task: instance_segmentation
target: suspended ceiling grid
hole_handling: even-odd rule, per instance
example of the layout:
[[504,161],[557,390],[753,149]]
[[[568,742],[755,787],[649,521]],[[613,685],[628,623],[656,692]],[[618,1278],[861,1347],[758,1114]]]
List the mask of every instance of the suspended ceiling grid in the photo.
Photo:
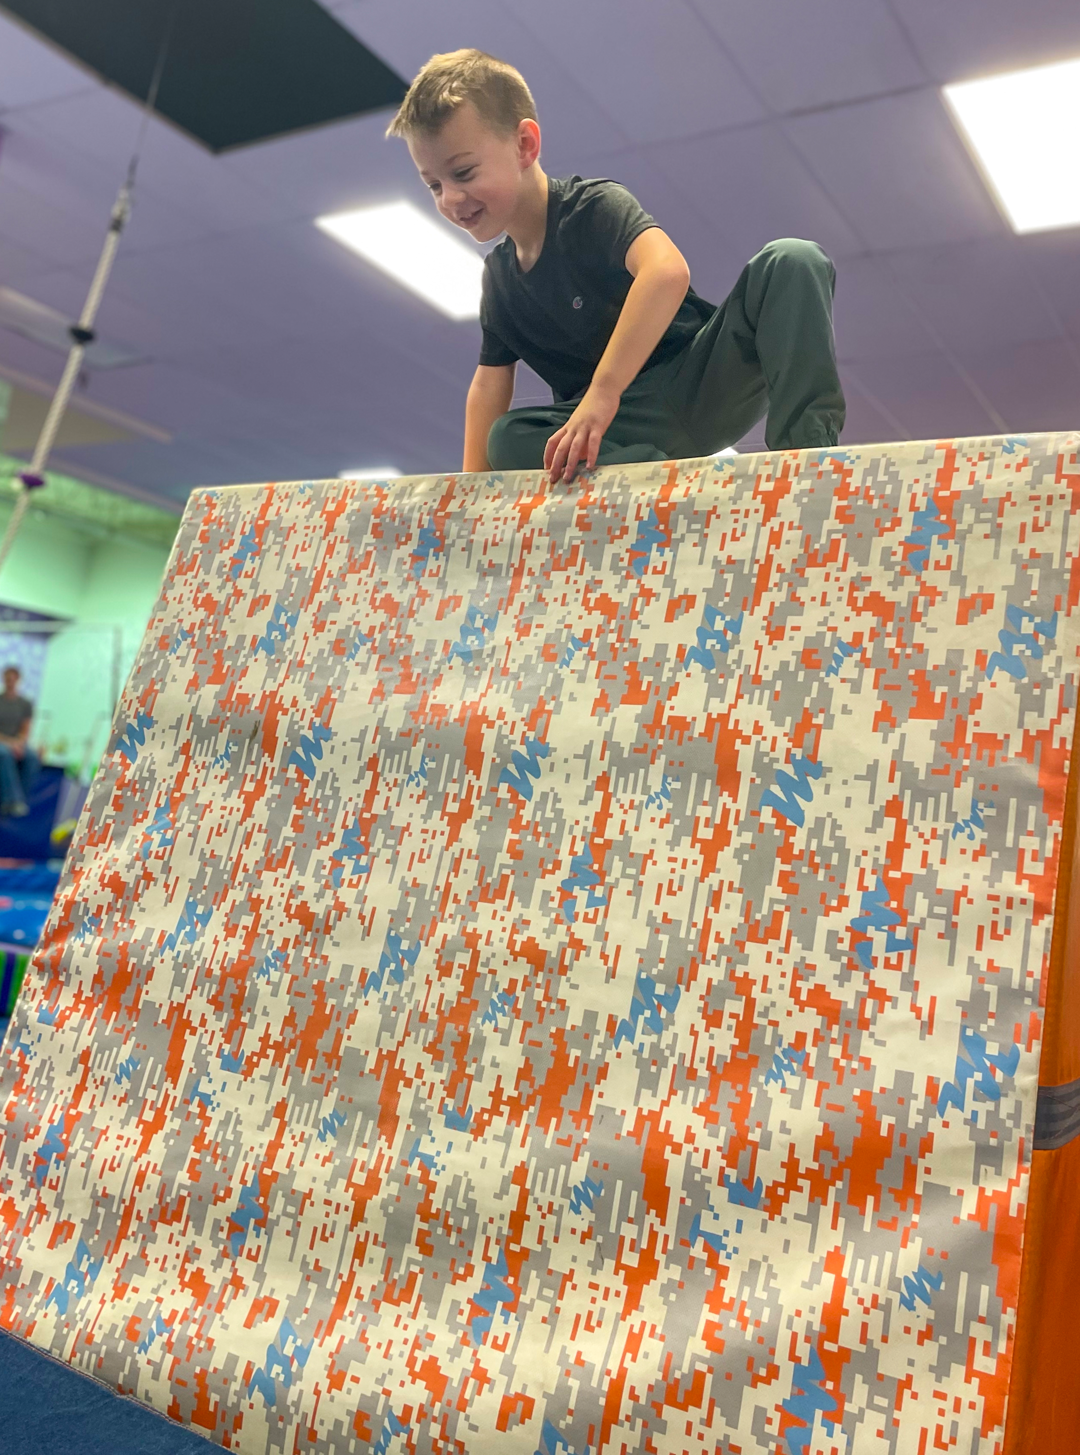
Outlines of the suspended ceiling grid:
[[[816,237],[837,261],[837,344],[849,401],[848,441],[1071,427],[1080,422],[1080,230],[1015,237],[997,210],[949,120],[938,90],[943,82],[1080,53],[1080,7],[1070,0],[819,0],[811,7],[784,0],[552,0],[326,0],[335,17],[391,68],[408,78],[432,52],[474,43],[522,66],[537,97],[549,173],[613,176],[632,188],[687,255],[698,292],[721,299],[749,255],[775,235]],[[335,474],[346,468],[391,463],[407,473],[459,467],[464,396],[478,354],[478,324],[450,322],[314,229],[316,214],[404,196],[431,206],[401,143],[384,141],[385,111],[215,155],[163,120],[150,123],[137,204],[100,317],[100,330],[145,362],[90,374],[82,398],[146,423],[150,433],[64,448],[57,465],[178,502],[194,484]],[[139,121],[137,106],[0,11],[0,283],[65,312],[79,309]],[[0,371],[54,380],[61,356],[0,330]],[[522,378],[519,402],[546,397],[536,379]]]

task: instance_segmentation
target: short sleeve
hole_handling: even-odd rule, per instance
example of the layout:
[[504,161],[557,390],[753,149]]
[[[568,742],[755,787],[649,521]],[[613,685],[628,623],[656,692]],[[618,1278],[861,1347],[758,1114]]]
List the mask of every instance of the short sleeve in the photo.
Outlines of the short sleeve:
[[486,263],[483,274],[480,313],[482,336],[479,365],[491,367],[507,366],[516,362],[519,357],[504,341],[498,332],[497,321],[498,310],[495,297],[495,286],[490,267]]
[[605,179],[591,184],[589,192],[576,209],[576,220],[588,230],[588,248],[591,253],[599,253],[605,262],[614,267],[625,267],[626,254],[634,240],[643,232],[658,225],[653,217],[644,210],[633,194],[619,183]]

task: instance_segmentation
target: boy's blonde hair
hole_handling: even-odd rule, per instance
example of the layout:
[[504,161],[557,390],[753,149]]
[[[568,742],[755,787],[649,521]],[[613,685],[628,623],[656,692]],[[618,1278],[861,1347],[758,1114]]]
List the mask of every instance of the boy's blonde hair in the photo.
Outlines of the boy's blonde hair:
[[516,68],[480,50],[469,48],[432,56],[419,71],[385,134],[406,139],[415,134],[435,135],[462,104],[471,102],[483,122],[492,130],[504,136],[515,134],[521,119],[537,120],[536,106],[529,88]]

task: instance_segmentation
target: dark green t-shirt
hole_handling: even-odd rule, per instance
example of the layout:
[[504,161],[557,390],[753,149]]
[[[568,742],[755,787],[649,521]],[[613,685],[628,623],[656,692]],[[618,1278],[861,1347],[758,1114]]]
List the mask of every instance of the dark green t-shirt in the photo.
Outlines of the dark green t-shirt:
[[[657,224],[627,189],[611,179],[583,180],[576,175],[566,179],[549,179],[548,211],[544,244],[531,270],[521,271],[513,239],[507,236],[485,259],[480,319],[483,333],[479,364],[491,366],[509,365],[520,358],[550,385],[557,403],[573,399],[584,393],[614,329],[633,279],[625,266],[626,253],[637,236]],[[690,289],[661,340],[643,366],[643,371],[672,357],[687,345],[716,309]]]
[[33,706],[30,701],[18,695],[10,697],[0,690],[0,737],[14,738],[18,736],[25,722],[33,716]]

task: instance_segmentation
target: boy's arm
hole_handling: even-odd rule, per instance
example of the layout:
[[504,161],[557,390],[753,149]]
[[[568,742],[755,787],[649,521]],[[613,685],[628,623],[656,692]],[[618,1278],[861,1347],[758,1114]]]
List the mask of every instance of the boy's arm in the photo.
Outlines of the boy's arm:
[[690,283],[690,268],[671,240],[660,228],[650,228],[635,239],[626,254],[625,265],[634,278],[615,327],[593,375],[592,382],[567,424],[549,438],[545,453],[545,466],[554,482],[561,475],[569,483],[579,463],[593,469],[603,435],[617,412],[621,394],[638,373],[669,326],[682,303]]
[[490,470],[487,454],[488,435],[495,420],[508,411],[513,398],[516,364],[500,366],[478,366],[469,388],[466,404],[463,472]]

